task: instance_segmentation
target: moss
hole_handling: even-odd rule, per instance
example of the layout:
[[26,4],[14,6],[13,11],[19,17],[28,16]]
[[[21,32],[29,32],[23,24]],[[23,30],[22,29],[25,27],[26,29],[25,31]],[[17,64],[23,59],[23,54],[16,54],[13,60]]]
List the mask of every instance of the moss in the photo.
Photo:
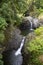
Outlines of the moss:
[[41,27],[39,28],[34,31],[37,36],[43,35],[43,27]]

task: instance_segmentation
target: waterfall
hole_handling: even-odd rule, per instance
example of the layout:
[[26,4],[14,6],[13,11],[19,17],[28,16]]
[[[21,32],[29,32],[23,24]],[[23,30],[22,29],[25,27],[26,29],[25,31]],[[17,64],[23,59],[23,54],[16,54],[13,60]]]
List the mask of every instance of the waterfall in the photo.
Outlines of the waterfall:
[[30,28],[31,32],[33,30],[32,26],[32,22],[30,21],[31,26]]
[[4,64],[5,65],[22,65],[23,61],[23,57],[21,51],[24,44],[25,38],[24,36],[21,42],[20,47],[16,50],[18,51],[14,50],[9,51],[9,50],[5,52],[3,56]]
[[24,44],[25,38],[24,36],[21,42],[21,44],[17,51],[15,52],[15,56],[19,55],[20,53],[21,55],[21,51]]
[[18,51],[14,50],[9,51],[9,50],[4,52],[3,57],[4,65],[22,65],[23,61],[23,57],[21,51],[24,44],[25,38],[24,36],[21,42],[20,47],[16,50]]

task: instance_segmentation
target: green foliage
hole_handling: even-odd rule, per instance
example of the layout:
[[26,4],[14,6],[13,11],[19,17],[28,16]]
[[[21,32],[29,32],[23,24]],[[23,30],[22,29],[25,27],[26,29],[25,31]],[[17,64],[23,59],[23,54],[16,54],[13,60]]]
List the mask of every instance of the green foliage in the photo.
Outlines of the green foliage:
[[35,4],[37,8],[43,8],[43,0],[35,0]]
[[2,55],[0,54],[0,65],[3,65],[3,61],[1,59],[2,59]]
[[7,25],[7,24],[4,18],[0,17],[0,30],[5,30],[5,28]]
[[[2,44],[4,40],[5,36],[4,35],[4,30],[5,30],[7,25],[10,25],[8,26],[16,24],[17,25],[21,23],[22,19],[24,16],[25,10],[26,12],[29,8],[29,13],[34,17],[40,16],[38,15],[43,12],[43,0],[0,0],[0,44]],[[36,36],[34,39],[33,39],[28,43],[27,44],[29,45],[26,46],[26,50],[30,51],[31,55],[30,62],[30,64],[35,65],[43,65],[43,63],[41,63],[38,59],[39,54],[43,54],[43,27],[41,27],[39,28],[34,31]],[[3,65],[3,62],[1,60],[2,55],[1,57],[0,55],[0,65]],[[26,32],[25,31],[25,33],[26,33]]]
[[34,31],[36,36],[34,39],[29,42],[29,48],[27,48],[31,51],[35,51],[33,50],[38,51],[41,49],[43,49],[43,27],[41,27],[39,28]]
[[3,0],[2,4],[1,5],[0,12],[0,16],[1,16],[5,18],[7,22],[13,24],[17,22],[17,25],[20,21],[21,23],[21,20],[25,11],[29,8],[28,7],[30,1],[28,0],[5,0],[7,1]]
[[43,12],[43,0],[35,0],[35,4],[33,5],[35,5],[37,9],[39,14]]
[[41,27],[35,30],[35,34],[38,36],[43,35],[43,27]]
[[4,32],[2,30],[0,33],[0,44],[2,44],[4,40],[5,36],[4,37]]
[[0,59],[2,59],[2,55],[0,53]]
[[[43,62],[40,61],[39,56],[41,55],[40,52],[36,52],[34,50],[31,54],[31,58],[30,59],[29,64],[34,65],[43,65]],[[42,54],[43,54],[43,53],[42,52]]]
[[4,35],[4,31],[6,28],[7,24],[5,19],[1,17],[0,18],[0,42],[1,44],[4,40],[5,36]]
[[38,51],[42,49],[43,49],[43,39],[36,37],[34,41],[33,39],[29,44],[28,50],[33,51]]
[[27,44],[26,48],[29,53],[30,50],[31,56],[29,63],[33,65],[43,65],[43,63],[39,60],[38,56],[39,58],[39,55],[43,54],[43,27],[41,27],[37,29],[33,32],[35,33],[35,38],[33,39],[28,43],[27,42],[28,46]]

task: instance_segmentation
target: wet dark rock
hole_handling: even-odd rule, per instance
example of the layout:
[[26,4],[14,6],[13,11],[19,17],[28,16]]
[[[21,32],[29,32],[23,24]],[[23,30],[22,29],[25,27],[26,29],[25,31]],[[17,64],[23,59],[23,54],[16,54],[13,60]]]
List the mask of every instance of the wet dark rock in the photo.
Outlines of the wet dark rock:
[[4,65],[21,65],[23,61],[23,59],[22,55],[18,54],[20,55],[15,56],[14,53],[15,55],[15,50],[6,50],[8,51],[4,51],[3,55]]
[[23,30],[29,29],[27,30],[29,30],[31,26],[30,22],[34,19],[30,16],[26,17],[24,17],[20,26],[22,27],[19,27]]
[[22,65],[23,59],[22,54],[18,54],[16,57],[15,52],[17,51],[21,44],[21,42],[23,38],[22,34],[21,36],[20,33],[19,29],[13,28],[15,29],[10,30],[8,29],[6,30],[5,39],[6,40],[5,43],[5,45],[6,43],[5,48],[2,54],[3,55],[3,59],[4,65]]
[[13,35],[11,39],[9,40],[9,44],[7,44],[7,47],[10,49],[15,49],[15,50],[19,48],[22,38],[22,36],[17,34],[13,33]]
[[20,30],[16,28],[15,28],[11,30],[9,30],[9,27],[5,32],[5,45],[6,49],[5,47],[6,50],[13,49],[17,50],[20,45],[21,41],[22,41],[22,37],[24,36],[20,35]]
[[40,26],[40,23],[38,19],[36,18],[30,17],[32,16],[26,16],[28,17],[24,17],[21,24],[20,24],[19,28],[21,31],[22,32],[25,34],[25,32],[27,36],[28,33],[35,31],[33,30],[36,29]]

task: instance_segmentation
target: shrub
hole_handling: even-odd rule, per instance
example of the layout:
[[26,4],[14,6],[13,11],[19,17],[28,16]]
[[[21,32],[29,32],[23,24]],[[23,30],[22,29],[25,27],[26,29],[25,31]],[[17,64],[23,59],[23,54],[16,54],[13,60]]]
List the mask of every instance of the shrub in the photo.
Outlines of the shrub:
[[43,55],[43,27],[41,27],[39,28],[34,31],[35,35],[36,35],[34,39],[32,39],[28,44],[27,42],[28,46],[27,44],[26,49],[28,52],[28,54],[30,50],[31,56],[29,62],[29,64],[36,65],[43,65],[43,63],[40,61],[39,56],[42,55]]
[[43,35],[43,27],[41,27],[35,30],[35,34],[38,36]]
[[0,30],[5,30],[5,28],[7,25],[6,20],[4,18],[0,17]]
[[5,19],[1,17],[0,18],[0,42],[3,42],[5,36],[4,35],[4,31],[6,28],[7,24]]

